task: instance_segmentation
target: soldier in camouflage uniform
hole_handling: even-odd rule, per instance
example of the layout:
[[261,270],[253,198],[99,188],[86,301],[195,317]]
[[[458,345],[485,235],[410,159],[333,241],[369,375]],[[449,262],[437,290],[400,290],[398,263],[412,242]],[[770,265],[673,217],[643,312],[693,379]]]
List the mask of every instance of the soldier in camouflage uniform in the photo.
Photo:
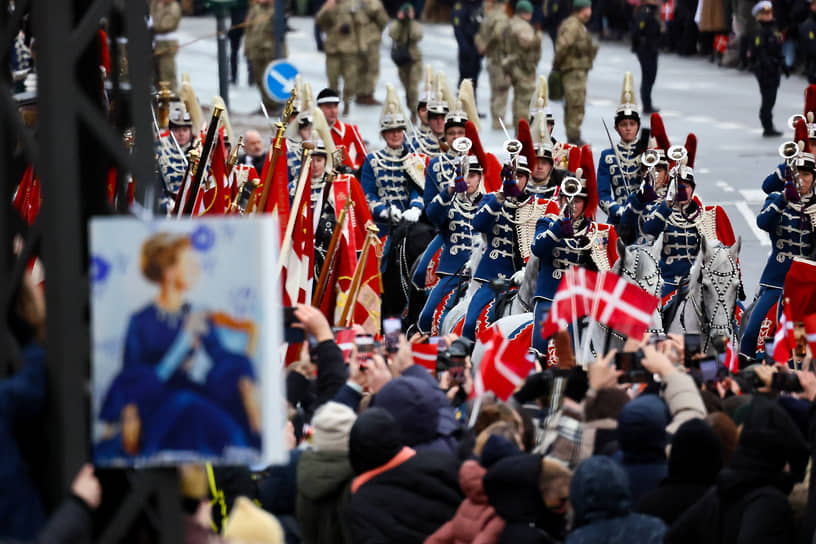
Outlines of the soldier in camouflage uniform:
[[[353,17],[350,0],[327,0],[317,14],[316,20],[320,30],[326,33],[326,37],[324,47],[326,59],[326,71],[330,89],[342,90],[344,106],[343,115],[348,114],[349,102],[357,92],[359,75],[361,71],[360,61],[361,57],[360,41],[358,37],[359,28],[353,22]],[[340,84],[341,77],[343,81],[342,88]]]
[[171,90],[177,93],[176,58],[178,43],[176,33],[181,17],[181,10],[177,0],[152,0],[150,4],[150,15],[152,19],[155,45],[154,52],[155,83],[158,88],[158,81],[167,81]]
[[576,0],[573,4],[573,12],[561,25],[558,31],[552,68],[561,72],[565,98],[565,123],[568,142],[577,145],[583,145],[580,135],[584,115],[586,95],[587,73],[591,68],[599,47],[592,39],[585,26],[591,17],[592,11],[590,0]]
[[[253,77],[261,95],[263,101],[268,111],[273,111],[277,110],[277,105],[267,97],[263,90],[264,86],[264,72],[269,63],[275,59],[275,38],[273,21],[274,15],[274,0],[254,0],[247,16],[247,25],[245,39],[245,53],[250,63]],[[284,49],[284,57],[288,53]]]
[[389,29],[389,36],[398,47],[406,47],[410,53],[410,60],[404,64],[398,67],[399,78],[406,92],[406,103],[408,110],[413,112],[418,106],[418,86],[423,74],[422,65],[422,55],[418,45],[423,34],[421,25],[415,21],[413,5],[405,2],[398,13],[397,20],[392,23]]
[[359,85],[356,102],[362,105],[382,105],[374,97],[374,92],[379,74],[380,60],[380,47],[382,39],[382,33],[389,21],[389,17],[380,0],[356,0],[353,14],[360,30],[363,69],[360,74],[361,78]]
[[502,65],[502,52],[500,43],[504,30],[508,23],[507,6],[506,0],[494,0],[485,17],[475,38],[475,42],[479,53],[487,56],[487,68],[491,92],[491,109],[492,125],[494,129],[500,129],[498,119],[506,115],[507,97],[511,82],[509,75]]
[[536,82],[535,73],[541,54],[541,36],[532,26],[529,22],[532,18],[533,6],[528,0],[520,0],[516,6],[516,14],[509,20],[503,42],[503,65],[510,78],[513,89],[514,98],[513,103],[513,123],[517,126],[519,119],[528,119],[530,99],[535,89]]

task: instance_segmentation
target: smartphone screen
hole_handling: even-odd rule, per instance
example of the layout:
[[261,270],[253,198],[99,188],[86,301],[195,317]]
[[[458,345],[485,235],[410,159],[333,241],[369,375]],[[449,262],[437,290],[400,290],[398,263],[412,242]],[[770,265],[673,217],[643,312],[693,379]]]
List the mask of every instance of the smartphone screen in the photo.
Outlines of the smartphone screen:
[[390,353],[396,353],[399,348],[399,337],[402,331],[402,324],[400,318],[392,317],[390,318],[386,318],[383,322],[383,327],[385,347],[386,351]]
[[447,342],[444,336],[433,336],[428,339],[429,344],[437,345],[439,351],[444,351],[447,347]]
[[700,334],[690,333],[684,334],[684,355],[686,366],[697,366],[696,360],[699,359],[694,355],[698,355],[701,351],[701,339]]
[[711,358],[700,360],[699,364],[703,382],[707,382],[716,380],[718,371],[718,364],[717,359]]
[[638,352],[618,352],[615,356],[615,365],[617,369],[623,371],[623,375],[618,379],[622,383],[634,382],[641,383],[649,382],[650,374],[643,366],[641,362],[642,354]]
[[450,377],[450,382],[451,386],[457,385],[461,385],[465,383],[465,373],[466,369],[465,366],[451,366],[448,370]]
[[374,353],[375,349],[375,342],[373,336],[369,335],[359,335],[355,337],[355,345],[357,349],[358,353],[362,353],[369,354]]
[[305,333],[303,329],[293,327],[292,325],[300,322],[295,315],[295,307],[283,307],[284,325],[284,341],[289,344],[301,343],[305,341]]

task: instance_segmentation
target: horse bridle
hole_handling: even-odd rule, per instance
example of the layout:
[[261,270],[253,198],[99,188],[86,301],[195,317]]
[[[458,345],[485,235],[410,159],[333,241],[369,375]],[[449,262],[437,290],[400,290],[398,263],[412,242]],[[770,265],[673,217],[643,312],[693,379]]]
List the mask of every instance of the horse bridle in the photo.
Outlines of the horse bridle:
[[[657,292],[659,297],[662,290],[661,286],[662,280],[658,259],[649,251],[645,247],[635,252],[634,259],[634,266],[631,270],[622,263],[621,270],[624,277],[648,293],[654,293],[654,285],[657,285]],[[644,252],[652,262],[654,266],[654,272],[641,278],[636,278],[635,271],[640,270],[640,257]],[[654,334],[661,333],[665,330],[665,322],[662,329],[650,328],[647,331]],[[625,260],[625,252],[621,258]]]
[[[707,351],[710,343],[709,333],[714,328],[722,328],[715,323],[713,318],[718,314],[720,309],[726,312],[728,311],[728,303],[726,299],[728,288],[733,282],[735,277],[741,285],[741,273],[738,265],[730,254],[726,255],[732,268],[727,272],[717,272],[710,269],[709,265],[716,259],[718,252],[729,250],[724,246],[715,247],[714,253],[708,261],[701,266],[701,272],[697,280],[701,292],[703,283],[703,274],[709,279],[717,297],[714,314],[709,319],[706,309],[705,299],[701,294],[699,302],[695,299],[693,290],[689,290],[688,298],[691,302],[699,323],[701,337],[705,337],[703,351]],[[730,337],[734,335],[734,328],[733,317],[726,320],[727,331]],[[684,312],[680,313],[682,329],[686,329],[684,321]]]

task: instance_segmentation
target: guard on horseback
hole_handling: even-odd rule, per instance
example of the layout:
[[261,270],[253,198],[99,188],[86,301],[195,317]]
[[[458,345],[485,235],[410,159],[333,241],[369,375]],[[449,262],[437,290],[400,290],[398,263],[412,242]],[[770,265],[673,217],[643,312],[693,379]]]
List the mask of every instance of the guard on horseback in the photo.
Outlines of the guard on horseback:
[[615,129],[620,136],[620,141],[611,147],[602,151],[600,156],[597,173],[599,205],[606,214],[610,224],[618,225],[627,200],[632,192],[637,189],[636,182],[637,172],[640,166],[639,148],[637,138],[640,127],[640,119],[634,99],[633,75],[629,72],[625,72],[621,103],[617,108],[615,116]]
[[[362,167],[361,183],[381,238],[388,235],[392,227],[402,221],[413,223],[417,222],[422,214],[423,204],[421,189],[424,184],[424,158],[410,151],[405,139],[406,119],[395,90],[389,83],[386,98],[379,123],[380,132],[386,143],[383,149],[367,154]],[[389,251],[386,245],[385,252]]]
[[566,170],[555,168],[555,162],[553,154],[554,149],[547,125],[547,115],[545,111],[539,109],[534,116],[532,126],[527,126],[525,131],[526,121],[519,121],[519,138],[525,144],[526,132],[530,133],[530,145],[534,152],[534,160],[531,170],[531,178],[528,191],[540,197],[549,199],[553,198],[564,177],[568,174]]
[[800,141],[797,148],[802,149],[788,159],[787,166],[793,173],[792,179],[786,182],[784,189],[769,194],[757,219],[757,225],[769,233],[772,244],[772,250],[762,274],[755,302],[740,342],[740,353],[753,358],[757,357],[758,338],[766,317],[775,322],[776,313],[772,311],[781,300],[785,279],[795,257],[808,257],[814,250],[814,229],[816,225],[816,197],[814,193],[813,183],[816,172],[816,161],[807,143]]
[[475,155],[467,155],[470,141],[466,137],[452,142],[452,147],[459,149],[459,155],[456,176],[426,207],[426,214],[430,221],[439,228],[443,243],[436,272],[439,280],[432,290],[419,317],[418,326],[419,331],[426,334],[440,335],[439,326],[447,313],[457,302],[461,287],[469,283],[470,271],[466,269],[470,257],[473,244],[473,227],[472,222],[483,194],[482,181],[483,169]]
[[561,212],[558,217],[542,217],[537,222],[534,241],[531,248],[532,252],[539,260],[539,272],[534,297],[534,328],[532,338],[532,349],[540,359],[546,357],[548,340],[541,337],[541,326],[546,318],[564,272],[573,265],[593,270],[609,270],[617,259],[616,243],[617,239],[615,231],[610,225],[595,223],[594,218],[598,203],[593,157],[589,145],[584,145],[580,152],[573,152],[573,164],[580,164],[574,177],[570,175],[564,178],[557,194]]
[[445,118],[450,106],[444,93],[447,86],[442,72],[438,72],[435,79],[431,67],[427,65],[424,91],[419,99],[417,107],[420,123],[416,129],[410,143],[411,147],[417,151],[433,159],[443,153],[439,143],[445,141]]
[[[805,100],[804,115],[793,115],[789,121],[789,127],[794,129],[794,140],[795,142],[808,140],[811,148],[816,145],[816,84],[810,84],[805,91]],[[767,194],[783,190],[787,181],[791,178],[792,172],[788,165],[787,161],[782,161],[777,168],[766,177],[762,185],[762,190]]]
[[680,301],[688,290],[688,282],[691,269],[703,243],[720,241],[728,247],[734,244],[734,234],[727,216],[720,206],[704,207],[701,201],[694,193],[696,185],[693,169],[697,143],[695,134],[689,134],[685,146],[672,146],[667,153],[667,158],[674,164],[669,173],[668,189],[665,198],[656,205],[642,223],[642,233],[655,238],[662,236],[660,267],[663,280],[663,322],[667,329],[677,310]]
[[[528,258],[538,219],[547,214],[554,216],[558,214],[558,207],[553,201],[539,198],[525,190],[531,174],[526,157],[522,153],[522,144],[517,140],[507,140],[504,147],[511,157],[502,170],[502,189],[485,196],[479,209],[473,219],[473,228],[485,235],[485,249],[474,274],[474,280],[480,284],[469,303],[461,335],[474,341],[479,328],[493,322],[497,317],[495,300],[500,294],[495,291],[507,291],[506,281],[511,280],[516,284],[520,283],[524,275],[524,267]],[[497,279],[501,285],[492,285]]]

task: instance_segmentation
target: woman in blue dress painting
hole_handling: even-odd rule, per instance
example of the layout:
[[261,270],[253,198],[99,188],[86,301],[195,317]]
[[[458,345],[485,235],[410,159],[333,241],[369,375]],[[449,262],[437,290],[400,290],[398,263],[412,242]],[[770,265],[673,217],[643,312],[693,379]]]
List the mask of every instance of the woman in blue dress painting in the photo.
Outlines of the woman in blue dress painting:
[[[123,368],[113,381],[103,401],[100,419],[108,423],[120,423],[120,434],[97,444],[96,461],[150,457],[159,452],[170,462],[180,452],[223,457],[226,448],[257,448],[260,444],[260,417],[255,396],[255,373],[246,355],[227,350],[220,340],[216,330],[216,314],[193,309],[184,294],[192,288],[200,274],[199,263],[192,250],[190,236],[159,233],[146,240],[142,247],[140,264],[143,277],[159,286],[159,292],[151,302],[131,316],[125,339]],[[212,364],[203,379],[193,380],[190,373],[195,352],[203,348]]]

